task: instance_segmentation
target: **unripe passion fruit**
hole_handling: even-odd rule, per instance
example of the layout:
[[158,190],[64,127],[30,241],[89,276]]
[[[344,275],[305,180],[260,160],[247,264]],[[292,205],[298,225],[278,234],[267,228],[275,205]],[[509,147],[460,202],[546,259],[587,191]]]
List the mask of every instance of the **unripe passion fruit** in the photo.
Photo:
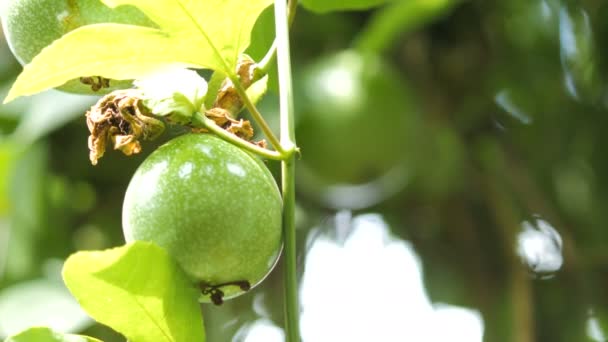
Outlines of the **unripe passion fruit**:
[[[137,9],[131,6],[122,6],[112,9],[106,6],[98,0],[1,0],[7,2],[2,5],[2,23],[7,42],[18,61],[23,65],[27,64],[45,47],[65,34],[81,26],[99,23],[118,23],[152,27],[155,25],[146,16]],[[103,94],[119,88],[127,88],[131,86],[131,81],[120,81],[110,80],[109,86],[94,92],[91,85],[84,84],[79,80],[73,80],[58,88],[64,91],[85,94]],[[87,51],[82,51],[83,55],[87,55]],[[90,81],[97,81],[95,78]]]
[[214,136],[206,134],[191,134],[179,137],[162,146],[148,157],[137,170],[128,187],[123,206],[123,230],[127,243],[136,240],[151,241],[166,249],[178,262],[189,276],[200,285],[203,292],[200,301],[216,301],[219,289],[224,300],[242,294],[250,286],[255,286],[270,272],[279,256],[282,244],[281,235],[282,200],[274,179],[264,164],[255,157],[237,147]]
[[337,199],[326,200],[330,206],[345,207],[361,207],[372,204],[374,199],[354,203],[348,198],[364,197],[373,192],[380,192],[384,190],[361,188],[364,196],[358,196],[353,189],[364,184],[379,183],[380,187],[394,189],[399,187],[405,174],[403,166],[409,155],[408,150],[413,131],[417,126],[417,111],[409,89],[396,71],[375,55],[364,55],[355,51],[344,51],[321,59],[300,72],[299,93],[296,128],[298,135],[298,144],[301,148],[303,156],[298,174],[302,192],[314,189],[325,197],[332,197],[329,188],[344,188],[348,194],[345,201]]

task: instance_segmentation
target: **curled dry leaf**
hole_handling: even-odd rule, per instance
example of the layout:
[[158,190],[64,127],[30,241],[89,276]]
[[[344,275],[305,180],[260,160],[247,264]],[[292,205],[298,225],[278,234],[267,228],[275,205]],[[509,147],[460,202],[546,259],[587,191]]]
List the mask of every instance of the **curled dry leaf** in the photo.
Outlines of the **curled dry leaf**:
[[140,140],[150,140],[156,138],[163,132],[165,127],[163,122],[152,117],[150,111],[144,106],[140,91],[132,89],[115,91],[103,97],[86,113],[87,123],[90,133],[88,141],[91,162],[94,166],[104,154],[109,142],[115,150],[120,150],[127,156],[141,152]]

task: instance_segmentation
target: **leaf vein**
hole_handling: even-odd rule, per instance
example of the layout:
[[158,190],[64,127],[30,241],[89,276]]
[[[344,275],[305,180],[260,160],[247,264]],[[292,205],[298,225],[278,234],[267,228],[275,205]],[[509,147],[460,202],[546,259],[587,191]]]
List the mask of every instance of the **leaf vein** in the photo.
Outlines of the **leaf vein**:
[[181,9],[184,13],[196,27],[198,31],[202,34],[209,44],[212,50],[217,56],[225,68],[224,72],[227,74],[232,75],[234,72],[227,64],[225,60],[207,33],[191,14],[184,6],[180,0],[175,0]]
[[[156,321],[151,313],[147,310],[146,306],[141,303],[138,299],[136,295],[133,295],[132,291],[127,291],[127,293],[148,318],[158,329],[167,341],[173,341],[169,334],[161,327],[160,323]],[[138,269],[142,259],[141,255],[137,255],[137,258],[133,269]],[[134,277],[135,272],[130,273],[130,279],[126,280],[126,285],[130,285],[129,284]],[[148,282],[145,283],[148,284]]]

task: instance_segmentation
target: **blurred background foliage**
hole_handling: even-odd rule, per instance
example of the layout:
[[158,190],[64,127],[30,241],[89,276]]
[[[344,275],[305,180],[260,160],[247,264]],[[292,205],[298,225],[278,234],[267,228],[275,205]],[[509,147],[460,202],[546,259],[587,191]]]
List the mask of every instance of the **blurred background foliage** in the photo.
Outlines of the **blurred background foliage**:
[[[302,274],[303,335],[306,341],[364,340],[365,332],[373,331],[378,341],[437,341],[434,330],[459,331],[465,324],[446,329],[435,318],[419,336],[403,332],[418,330],[410,284],[420,282],[425,304],[439,312],[437,303],[469,309],[477,319],[478,338],[458,332],[448,336],[455,341],[535,341],[605,341],[608,318],[608,229],[608,212],[604,207],[608,193],[608,159],[604,154],[608,126],[606,81],[608,30],[608,4],[600,0],[526,0],[492,1],[405,0],[388,2],[374,10],[319,13],[300,8],[292,30],[293,65],[296,90],[297,134],[302,153],[298,171],[300,258]],[[131,158],[109,152],[96,167],[89,165],[84,111],[97,99],[50,91],[0,107],[0,338],[34,324],[50,325],[59,330],[84,332],[108,341],[125,340],[107,328],[91,323],[62,286],[60,275],[62,261],[75,250],[106,248],[122,244],[121,209],[123,194],[134,170],[154,147],[182,131],[173,128],[159,141],[147,144],[142,154]],[[261,287],[220,307],[203,306],[209,341],[280,341],[282,321],[281,264]],[[327,246],[326,276],[316,277],[321,305],[334,314],[322,335],[313,334],[312,303],[306,297],[318,264],[310,261],[321,246]],[[416,272],[405,274],[406,264],[374,255],[374,237],[352,249],[355,236],[379,226],[379,246],[408,250]],[[0,94],[5,94],[21,68],[0,40]],[[269,10],[261,19],[250,53],[258,59],[272,40],[272,30],[262,23],[272,18]],[[259,106],[276,127],[277,97],[271,92]],[[345,319],[350,311],[362,317],[356,324]],[[394,280],[394,274],[404,274],[405,280]],[[276,172],[279,167],[270,161],[269,167]],[[314,9],[314,0],[303,4]]]

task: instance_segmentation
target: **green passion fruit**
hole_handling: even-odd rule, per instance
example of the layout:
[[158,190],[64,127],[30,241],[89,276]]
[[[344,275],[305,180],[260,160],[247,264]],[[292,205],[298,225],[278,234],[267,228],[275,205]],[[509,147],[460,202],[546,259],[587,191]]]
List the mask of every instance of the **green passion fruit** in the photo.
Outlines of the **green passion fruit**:
[[274,179],[264,164],[256,157],[229,143],[209,134],[189,134],[173,139],[152,153],[141,165],[135,173],[129,185],[124,199],[122,221],[126,242],[140,240],[153,242],[167,250],[202,290],[200,301],[220,304],[222,300],[238,296],[262,281],[275,265],[282,247],[282,199]]
[[396,71],[381,58],[374,55],[366,55],[350,49],[320,59],[300,71],[297,86],[297,123],[298,143],[302,151],[302,159],[299,164],[298,181],[302,193],[321,194],[322,199],[328,206],[357,208],[368,206],[381,199],[389,188],[391,192],[404,184],[409,153],[408,148],[414,145],[412,137],[417,126],[418,112],[409,88],[403,79],[399,77],[400,72]]
[[[154,27],[155,24],[136,8],[131,6],[120,6],[114,9],[107,7],[99,0],[3,0],[1,15],[3,28],[9,47],[19,62],[23,65],[27,64],[45,47],[68,32],[85,25],[101,23],[115,23]],[[57,89],[68,92],[84,94],[104,94],[117,89],[130,87],[132,82],[128,80],[124,81],[108,80],[102,79],[93,75],[84,75],[83,79],[72,80]],[[86,54],[86,50],[81,53]]]

